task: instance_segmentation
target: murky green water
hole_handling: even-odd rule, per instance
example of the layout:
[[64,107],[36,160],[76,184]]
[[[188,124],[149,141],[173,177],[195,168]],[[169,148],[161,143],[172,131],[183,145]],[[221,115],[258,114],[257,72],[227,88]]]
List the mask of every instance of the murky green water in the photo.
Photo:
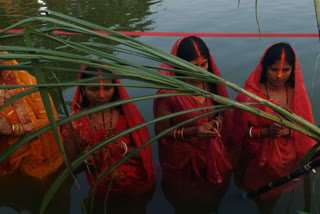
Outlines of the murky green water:
[[[120,31],[173,32],[202,32],[235,33],[260,33],[317,33],[315,13],[313,1],[298,1],[280,0],[258,1],[258,26],[255,14],[255,0],[234,0],[230,1],[220,0],[161,0],[157,1],[147,0],[97,0],[93,1],[83,0],[22,0],[9,1],[5,0],[0,0],[0,29],[29,16],[39,15],[39,10],[46,8],[79,18]],[[289,42],[295,48],[300,62],[307,91],[311,100],[316,124],[320,123],[319,99],[320,95],[320,81],[318,69],[314,79],[317,58],[320,53],[320,44],[318,38],[261,38],[257,37],[251,38],[229,38],[205,37],[204,39],[210,49],[223,77],[228,80],[243,86],[244,82],[258,63],[264,51],[270,44],[281,41]],[[318,194],[311,191],[303,191],[303,183],[299,182],[292,191],[283,195],[277,202],[273,203],[274,209],[273,213],[296,213],[296,210],[309,210],[313,213],[317,213]],[[219,213],[259,213],[255,203],[251,200],[242,198],[242,193],[232,181],[219,206]],[[173,206],[167,201],[160,187],[161,170],[158,163],[157,144],[153,143],[154,161],[157,177],[157,184],[154,195],[146,208],[146,212],[151,214],[164,213],[168,214],[175,213]],[[144,42],[169,52],[172,46],[178,37],[142,37],[136,38]],[[8,202],[4,200],[1,204],[0,213],[29,213],[23,209],[28,208],[27,201],[18,204],[13,200]],[[74,185],[71,191],[70,213],[81,213],[79,194]],[[152,101],[136,103],[146,120],[152,119]],[[84,174],[79,174],[79,182],[85,198],[88,191]],[[130,95],[155,92],[136,89],[130,89]],[[35,192],[31,188],[24,198],[32,197]],[[230,96],[235,99],[236,93],[229,90]],[[69,93],[73,96],[74,90],[68,89]],[[150,128],[151,135],[154,135],[153,127]],[[263,208],[265,213],[270,213],[267,208]],[[309,200],[311,194],[313,200]]]

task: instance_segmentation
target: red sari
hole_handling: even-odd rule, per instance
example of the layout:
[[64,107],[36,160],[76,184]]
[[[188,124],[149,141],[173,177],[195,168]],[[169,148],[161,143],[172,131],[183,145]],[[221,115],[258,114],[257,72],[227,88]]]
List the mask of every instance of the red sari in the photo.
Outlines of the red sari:
[[[182,171],[190,173],[189,176],[194,177],[198,180],[214,183],[221,183],[229,178],[231,166],[226,148],[228,133],[230,133],[232,125],[232,119],[230,110],[223,112],[224,122],[222,128],[222,138],[213,138],[200,140],[196,137],[191,137],[183,141],[173,139],[165,137],[159,140],[159,149],[160,163],[165,175],[165,171],[176,172]],[[191,96],[183,95],[185,96],[175,96],[157,99],[154,102],[154,113],[157,107],[159,106],[171,112],[176,112],[201,107],[214,105],[211,99],[206,98],[202,104]],[[179,116],[171,119],[173,126],[181,122],[206,112],[208,110],[203,110]],[[216,115],[209,115],[211,116],[199,119],[188,124],[186,127],[198,125],[213,118]],[[228,96],[226,89],[224,85],[216,84],[217,94],[228,98]],[[218,76],[221,77],[220,73],[211,55],[210,56],[210,61],[213,73]],[[171,54],[176,55],[178,47],[182,39],[179,39],[172,48]],[[173,71],[158,70],[162,73],[171,76],[176,75]],[[165,90],[160,90],[156,93],[169,93],[175,91]],[[161,64],[161,67],[174,68],[173,66],[165,64]],[[179,176],[175,178],[179,180]],[[175,175],[171,177],[174,179]]]
[[[297,162],[316,142],[310,138],[291,129],[293,135],[287,138],[280,137],[274,138],[270,138],[253,139],[246,135],[246,131],[249,124],[254,127],[269,127],[273,122],[238,109],[234,110],[234,125],[233,132],[235,147],[237,151],[235,154],[241,154],[240,161],[237,159],[239,170],[236,174],[239,179],[239,184],[248,190],[255,190],[264,185],[272,181],[289,174],[294,170]],[[301,70],[297,56],[295,56],[295,80],[294,95],[289,107],[292,112],[313,123],[313,119],[311,105],[305,89],[304,82],[302,76]],[[267,100],[268,96],[260,90],[259,86],[262,70],[262,63],[264,58],[264,54],[255,70],[250,75],[245,84],[244,89]],[[240,102],[257,102],[252,99],[244,95],[239,93],[236,100]],[[275,114],[273,110],[265,106],[257,105],[255,107],[271,114]],[[269,100],[275,104],[279,105],[271,100]]]
[[[155,183],[155,179],[152,161],[151,144],[141,149],[139,153],[142,160],[138,161],[130,159],[120,166],[116,168],[113,183],[112,181],[111,192],[117,195],[125,195],[130,196],[143,194],[152,188]],[[121,153],[119,147],[112,143],[96,152],[86,160],[93,166],[94,171],[86,171],[87,179],[91,188],[93,187],[99,175],[119,160],[124,157]],[[73,126],[80,142],[81,149],[84,151],[93,146],[106,139],[105,135],[106,131],[104,127],[102,127],[96,131],[92,129],[86,117],[82,117],[71,122]],[[144,122],[144,120],[137,108],[133,103],[122,104],[123,114],[120,114],[115,124],[113,136],[114,135]],[[133,132],[129,135],[119,138],[116,142],[125,142],[127,145],[134,144],[137,148],[150,139],[149,133],[147,127],[142,128]],[[98,186],[96,192],[97,196],[105,196],[112,173],[108,174]],[[80,88],[78,85],[74,98],[71,115],[82,112],[76,103],[81,104],[82,100],[82,95],[80,92]],[[75,139],[69,126],[65,125],[62,132],[63,136],[71,139]],[[129,96],[123,87],[118,86],[117,88],[119,93],[120,99],[129,99]],[[85,65],[80,69],[85,70]],[[115,83],[121,83],[117,79]],[[80,80],[81,75],[80,73],[79,78]]]

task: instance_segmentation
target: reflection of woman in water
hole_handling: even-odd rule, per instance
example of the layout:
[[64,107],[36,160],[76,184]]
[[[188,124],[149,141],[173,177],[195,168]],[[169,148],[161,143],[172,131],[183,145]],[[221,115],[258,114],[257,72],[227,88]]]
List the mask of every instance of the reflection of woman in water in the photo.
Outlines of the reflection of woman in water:
[[[55,175],[54,175],[63,162],[54,137],[52,132],[48,131],[33,139],[26,143],[22,146],[2,163],[0,165],[0,197],[0,204],[5,206],[9,205],[18,210],[28,209],[36,213],[39,207],[44,194]],[[35,92],[20,99],[3,109],[0,113],[0,154],[24,136],[49,124],[46,112],[39,92]],[[36,85],[36,79],[26,71],[22,70],[1,70],[0,81],[1,85]],[[27,88],[13,88],[9,89],[0,89],[0,107],[10,98],[21,92],[25,91]],[[63,203],[54,205],[60,208],[62,213],[69,208],[69,194],[68,192],[63,195]],[[14,59],[10,61],[0,61],[0,64],[11,65],[18,64]],[[58,119],[56,111],[54,110],[55,118]],[[2,55],[8,52],[1,51]]]
[[[295,169],[297,161],[317,142],[300,133],[275,123],[271,121],[240,110],[236,109],[234,113],[234,125],[233,134],[237,149],[241,149],[241,154],[240,163],[235,169],[238,184],[247,190],[256,190],[260,187],[289,174]],[[259,64],[246,81],[244,89],[272,102],[277,105],[282,106],[289,109],[296,114],[313,123],[313,119],[311,107],[305,88],[299,63],[297,58],[291,46],[285,43],[277,43],[269,47],[266,51]],[[240,93],[235,100],[242,102],[254,102],[252,99]],[[286,187],[281,187],[262,195],[264,198],[279,194],[279,191]],[[273,110],[263,105],[255,106],[255,107],[271,114],[275,114]]]
[[[129,103],[116,107],[109,108],[102,111],[96,112],[72,121],[80,146],[83,151],[116,134],[142,123],[144,121],[137,108],[133,103]],[[142,201],[143,195],[150,192],[153,188],[155,181],[152,160],[151,146],[149,145],[142,149],[136,155],[120,166],[116,168],[110,190],[111,198],[115,198],[119,197],[122,203],[130,203],[138,198]],[[96,152],[91,156],[87,160],[90,170],[86,170],[87,179],[91,189],[96,182],[99,175],[134,149],[149,140],[149,133],[146,126],[140,129],[120,138],[115,142]],[[123,87],[105,86],[78,86],[73,102],[71,115],[75,114],[87,109],[112,102],[117,100],[128,99],[128,95]],[[69,126],[65,125],[62,132],[64,137],[66,150],[68,155],[72,159],[80,153],[76,144],[75,139]],[[112,172],[97,185],[96,194],[96,198],[104,199],[106,195],[110,182]],[[82,70],[101,72],[110,72],[105,70],[82,66]],[[133,208],[123,204],[116,210],[120,213],[120,208],[127,211]],[[99,77],[87,74],[80,74],[80,79]],[[112,83],[112,80],[106,80],[102,83]],[[117,200],[113,200],[111,207],[117,203]],[[120,83],[117,79],[115,83]],[[143,208],[145,210],[145,203]]]
[[[159,140],[159,151],[160,161],[163,172],[162,182],[163,190],[167,197],[174,205],[177,213],[193,210],[198,213],[211,211],[215,209],[229,182],[231,167],[226,149],[227,137],[227,132],[231,130],[231,113],[227,111],[220,114],[214,114],[197,120],[185,126],[175,130],[170,133],[165,137]],[[192,36],[178,40],[174,46],[171,53],[208,71],[220,76],[218,69],[205,43],[198,37]],[[201,96],[191,96],[183,95],[156,99],[154,103],[154,111],[155,117],[163,116],[172,113],[190,109],[208,106],[214,106],[215,104],[211,99]],[[207,112],[207,110],[186,114],[170,119],[164,120],[156,123],[156,132],[158,133],[174,125],[203,113]],[[223,96],[228,97],[225,86],[216,84],[209,84],[206,82],[185,79],[184,81],[197,87]],[[160,72],[170,75],[180,75],[175,73],[160,70]],[[160,90],[156,93],[169,93],[174,91],[166,90]],[[162,63],[161,67],[166,67],[173,68],[173,67]]]

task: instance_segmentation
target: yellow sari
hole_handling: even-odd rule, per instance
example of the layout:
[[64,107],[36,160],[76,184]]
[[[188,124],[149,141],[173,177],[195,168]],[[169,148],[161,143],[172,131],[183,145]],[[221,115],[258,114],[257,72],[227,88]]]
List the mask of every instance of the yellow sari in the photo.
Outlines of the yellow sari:
[[[7,175],[19,171],[23,174],[37,178],[41,180],[45,179],[49,175],[57,170],[63,161],[52,131],[48,131],[33,139],[22,146],[5,161],[0,166],[0,175]],[[20,123],[26,134],[30,133],[49,124],[46,112],[39,91],[19,99],[0,112],[0,116],[6,119],[11,124]],[[22,85],[37,84],[35,78],[26,71],[22,70],[3,70],[1,73],[2,85]],[[0,107],[9,98],[27,89],[28,88],[14,88],[10,89],[0,89]],[[0,155],[7,148],[22,137],[0,135]],[[16,60],[6,61],[0,61],[0,64],[6,64],[11,65],[18,64]],[[51,99],[51,103],[54,109],[54,115],[57,121],[58,116]],[[4,51],[0,51],[0,53],[8,53]]]

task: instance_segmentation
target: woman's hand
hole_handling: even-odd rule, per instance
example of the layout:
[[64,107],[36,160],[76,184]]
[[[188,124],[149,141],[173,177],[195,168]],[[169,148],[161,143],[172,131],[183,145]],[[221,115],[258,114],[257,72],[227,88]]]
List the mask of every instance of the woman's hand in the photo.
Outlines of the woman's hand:
[[264,137],[281,137],[281,130],[283,130],[282,126],[276,123],[272,123],[269,127],[263,128],[261,128],[261,136]]
[[221,137],[220,133],[219,132],[215,127],[214,123],[211,121],[209,122],[205,122],[197,126],[197,136],[199,139],[212,138]]
[[12,127],[6,119],[2,117],[0,117],[0,134],[3,135],[11,135],[12,133]]
[[286,127],[283,127],[280,131],[280,136],[283,137],[289,137],[291,134],[291,129]]

